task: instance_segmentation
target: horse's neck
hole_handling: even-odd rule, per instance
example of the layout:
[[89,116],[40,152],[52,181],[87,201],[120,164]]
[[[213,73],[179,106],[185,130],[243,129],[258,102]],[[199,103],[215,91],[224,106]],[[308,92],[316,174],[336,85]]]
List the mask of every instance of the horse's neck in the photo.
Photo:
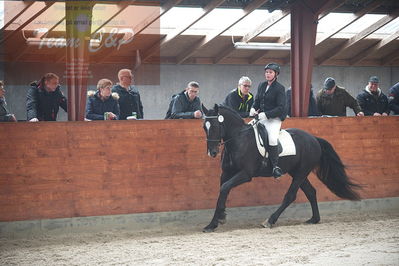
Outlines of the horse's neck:
[[239,132],[244,128],[245,124],[239,123],[236,121],[231,121],[228,123],[226,123],[225,130],[225,134],[224,138],[225,141],[234,137],[237,136],[238,132]]

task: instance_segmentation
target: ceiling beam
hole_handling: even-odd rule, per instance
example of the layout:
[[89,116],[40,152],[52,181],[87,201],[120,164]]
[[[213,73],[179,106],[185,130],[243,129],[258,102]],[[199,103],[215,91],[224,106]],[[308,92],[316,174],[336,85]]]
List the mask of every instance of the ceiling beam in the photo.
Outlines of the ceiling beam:
[[[142,21],[136,25],[133,31],[136,36],[157,20],[163,15],[167,13],[170,9],[181,2],[183,0],[170,0],[164,4],[160,9],[160,10],[157,9],[151,14],[146,18]],[[98,63],[102,63],[103,62],[110,56],[114,54],[117,50],[118,49],[113,49],[102,54],[101,57],[96,57],[99,58]]]
[[13,2],[8,1],[7,3],[4,3],[4,18],[5,22],[3,27],[1,30],[3,31],[11,24],[22,14],[27,10],[34,4],[34,1],[11,1]]
[[116,5],[118,9],[111,17],[106,20],[95,30],[91,33],[94,34],[98,32],[98,31],[106,25],[113,19],[117,16],[133,3],[137,0],[130,0],[128,1],[122,1],[120,2]]
[[46,2],[40,2],[40,3],[42,6],[39,11],[33,14],[32,15],[32,16],[25,21],[14,30],[8,33],[4,33],[3,36],[3,37],[0,41],[0,45],[19,32],[48,9],[56,2],[53,1],[51,1]]
[[205,6],[199,14],[189,22],[185,23],[180,27],[168,34],[163,38],[156,42],[148,49],[144,52],[142,59],[142,61],[145,61],[154,54],[160,51],[161,48],[174,39],[193,25],[208,14],[217,7],[222,4],[226,0],[213,0]]
[[[318,19],[319,21],[328,15],[329,13],[338,8],[344,4],[344,2],[342,1],[337,0],[331,4],[319,15]],[[249,62],[251,64],[256,64],[261,63],[262,58],[269,54],[271,52],[269,51],[259,51],[254,54],[254,55],[250,57]],[[277,42],[277,43],[284,44],[291,41],[291,32],[287,32],[287,33],[281,36]],[[284,60],[290,60],[290,53],[287,58]]]
[[324,34],[318,38],[316,40],[316,46],[322,43],[345,28],[359,19],[364,15],[378,7],[383,1],[384,0],[376,0],[366,7],[359,11],[353,14],[352,17],[347,20],[339,26],[331,31]]
[[386,56],[381,60],[381,64],[384,65],[389,65],[394,61],[399,58],[399,49],[395,49],[395,50]]
[[243,9],[243,13],[242,16],[223,29],[211,34],[206,35],[202,40],[196,43],[188,49],[179,55],[177,57],[177,63],[180,64],[183,62],[198,50],[216,38],[236,24],[248,15],[268,1],[269,0],[255,0],[251,2]]
[[351,65],[357,64],[359,62],[363,60],[368,56],[374,53],[383,48],[394,41],[399,37],[399,30],[398,30],[391,35],[381,40],[375,44],[368,48],[362,51],[349,60]]
[[[252,31],[244,35],[239,41],[240,42],[248,42],[259,35],[260,34],[274,25],[285,17],[289,14],[289,11],[285,10],[286,11],[281,11],[279,10],[274,14],[262,23]],[[216,64],[220,62],[222,60],[228,57],[235,49],[233,45],[229,45],[229,46],[223,48],[221,52],[215,59],[214,63]]]
[[399,10],[396,10],[395,12],[390,15],[386,15],[376,22],[357,34],[342,44],[327,52],[321,56],[317,59],[318,64],[322,64],[323,63],[344,50],[349,48],[351,47],[371,34],[390,22],[398,17],[399,13]]

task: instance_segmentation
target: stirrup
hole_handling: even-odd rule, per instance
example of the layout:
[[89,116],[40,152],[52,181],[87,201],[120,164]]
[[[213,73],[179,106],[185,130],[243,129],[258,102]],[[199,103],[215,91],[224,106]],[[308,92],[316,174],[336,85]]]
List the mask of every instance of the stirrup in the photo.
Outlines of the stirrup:
[[277,166],[276,166],[273,168],[273,172],[272,173],[274,178],[278,179],[279,178],[283,175],[281,168]]

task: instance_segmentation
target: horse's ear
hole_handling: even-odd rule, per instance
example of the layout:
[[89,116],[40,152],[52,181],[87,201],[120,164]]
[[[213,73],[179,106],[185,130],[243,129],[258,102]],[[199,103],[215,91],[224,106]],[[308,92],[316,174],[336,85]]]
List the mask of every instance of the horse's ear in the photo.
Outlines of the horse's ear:
[[217,103],[216,105],[215,103],[214,110],[216,113],[217,115],[219,113],[218,110],[219,107]]
[[206,116],[208,113],[208,109],[202,104],[201,103],[202,107],[202,110]]

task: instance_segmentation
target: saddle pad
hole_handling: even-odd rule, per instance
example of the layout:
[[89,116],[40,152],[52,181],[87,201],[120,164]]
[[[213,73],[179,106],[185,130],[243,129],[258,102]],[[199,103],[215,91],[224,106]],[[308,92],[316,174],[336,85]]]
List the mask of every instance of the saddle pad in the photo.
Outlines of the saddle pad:
[[[279,157],[287,156],[292,155],[296,155],[296,147],[291,135],[285,130],[281,130],[279,134],[279,138],[278,139],[280,142],[282,147],[282,151],[279,155]],[[258,129],[257,128],[256,123],[252,122],[248,122],[254,129],[255,138],[259,153],[264,157],[265,157],[265,150],[263,142],[258,133]],[[266,157],[268,157],[268,153],[266,153]]]

